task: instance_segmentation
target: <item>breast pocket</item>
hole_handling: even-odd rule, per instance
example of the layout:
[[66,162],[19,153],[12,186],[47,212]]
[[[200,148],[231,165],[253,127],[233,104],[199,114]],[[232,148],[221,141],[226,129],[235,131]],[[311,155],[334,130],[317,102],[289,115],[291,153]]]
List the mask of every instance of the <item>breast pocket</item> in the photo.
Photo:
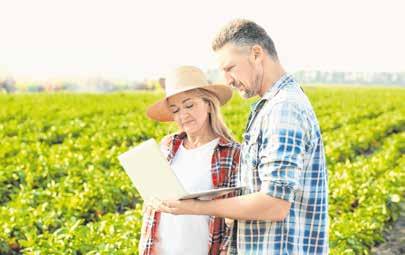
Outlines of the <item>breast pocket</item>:
[[242,152],[243,156],[242,156],[241,175],[241,182],[247,187],[246,194],[256,192],[260,190],[260,180],[258,172],[259,161],[260,139],[259,135],[255,135],[255,133],[244,133],[244,140],[242,146]]
[[243,137],[244,139],[243,143],[245,159],[249,162],[244,163],[248,163],[251,168],[257,168],[259,163],[259,139],[258,141],[259,136],[253,133],[244,133]]

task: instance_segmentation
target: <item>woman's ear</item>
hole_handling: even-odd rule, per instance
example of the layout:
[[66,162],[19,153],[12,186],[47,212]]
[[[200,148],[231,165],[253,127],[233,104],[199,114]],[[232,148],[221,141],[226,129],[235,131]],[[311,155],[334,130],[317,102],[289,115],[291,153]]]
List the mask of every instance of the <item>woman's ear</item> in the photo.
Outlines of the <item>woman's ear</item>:
[[208,100],[204,99],[202,100],[206,103],[208,110],[208,111],[206,112],[211,113],[211,102]]

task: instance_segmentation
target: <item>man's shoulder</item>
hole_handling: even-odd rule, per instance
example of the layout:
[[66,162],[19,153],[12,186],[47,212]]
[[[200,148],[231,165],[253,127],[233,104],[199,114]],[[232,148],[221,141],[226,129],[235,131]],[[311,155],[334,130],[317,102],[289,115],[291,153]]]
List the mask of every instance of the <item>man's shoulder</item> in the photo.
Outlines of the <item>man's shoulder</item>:
[[312,129],[318,125],[314,111],[312,106],[309,100],[301,88],[297,83],[291,83],[279,90],[277,94],[267,102],[263,108],[263,111],[261,115],[261,121],[265,123],[265,125],[272,125],[273,127],[276,125],[274,121],[292,124],[301,126],[305,129]]
[[312,106],[308,98],[305,94],[297,82],[291,82],[278,91],[278,93],[272,98],[268,102],[265,107],[267,112],[282,111],[293,110],[299,112],[303,114],[309,113],[313,111]]
[[279,92],[270,100],[272,104],[279,104],[277,103],[286,104],[290,104],[303,105],[307,104],[307,98],[305,94],[298,83],[295,82],[291,82],[279,90]]

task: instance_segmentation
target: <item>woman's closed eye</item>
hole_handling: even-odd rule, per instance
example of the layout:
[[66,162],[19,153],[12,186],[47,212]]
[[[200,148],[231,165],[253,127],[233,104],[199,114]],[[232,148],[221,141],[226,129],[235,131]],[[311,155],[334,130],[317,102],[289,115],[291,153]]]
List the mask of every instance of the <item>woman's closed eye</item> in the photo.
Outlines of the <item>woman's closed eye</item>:
[[[174,114],[178,113],[180,109],[179,107],[172,106],[171,105],[170,110],[172,113],[173,114]],[[194,104],[192,103],[186,103],[188,104],[184,104],[184,108],[189,109],[193,108]]]
[[191,104],[186,104],[188,105],[184,105],[186,106],[184,107],[189,109],[193,107],[195,105]]
[[178,111],[179,113],[179,108],[175,107],[171,107],[170,109],[173,114],[177,113]]

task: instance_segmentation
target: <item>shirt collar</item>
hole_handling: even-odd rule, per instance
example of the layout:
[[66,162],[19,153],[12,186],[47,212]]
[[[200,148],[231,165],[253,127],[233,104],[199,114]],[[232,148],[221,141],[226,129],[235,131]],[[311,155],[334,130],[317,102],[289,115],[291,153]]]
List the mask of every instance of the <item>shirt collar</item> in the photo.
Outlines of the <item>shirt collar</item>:
[[294,81],[293,76],[289,74],[285,73],[287,74],[282,75],[279,80],[275,82],[273,86],[271,86],[267,92],[257,101],[251,105],[251,113],[249,117],[247,125],[245,129],[247,131],[248,131],[253,121],[257,114],[262,108],[266,102],[271,100],[278,92],[288,84],[289,84]]
[[[178,147],[186,136],[186,133],[184,132],[180,132],[182,133],[176,134],[174,135],[173,140],[173,144],[178,146],[174,146],[177,147]],[[232,141],[226,138],[221,136],[222,137],[219,137],[218,145],[224,147],[231,147],[233,143]]]
[[262,99],[270,100],[283,88],[288,84],[289,84],[294,81],[293,75],[286,73],[282,76],[281,76],[279,80],[275,82],[273,86],[271,86],[267,92],[263,95]]
[[257,112],[261,109],[265,102],[271,100],[280,90],[293,81],[293,76],[287,73],[286,72],[279,80],[275,82],[273,86],[270,87],[260,99],[251,105],[251,112]]

